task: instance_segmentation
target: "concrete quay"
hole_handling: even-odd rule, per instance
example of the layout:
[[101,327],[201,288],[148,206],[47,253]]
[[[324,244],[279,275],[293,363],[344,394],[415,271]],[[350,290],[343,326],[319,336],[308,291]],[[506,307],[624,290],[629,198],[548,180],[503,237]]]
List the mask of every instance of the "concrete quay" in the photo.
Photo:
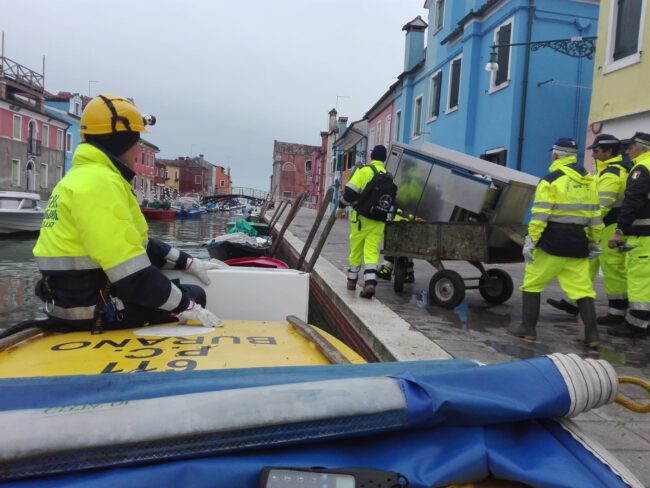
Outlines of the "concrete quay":
[[[343,218],[334,224],[312,274],[375,355],[382,361],[457,358],[474,360],[487,364],[522,359],[559,352],[609,360],[619,375],[635,376],[650,380],[650,339],[637,341],[607,336],[605,327],[600,328],[602,345],[598,353],[587,351],[581,344],[582,327],[575,318],[546,304],[546,299],[563,297],[559,285],[554,281],[543,294],[537,342],[529,342],[509,336],[505,331],[506,326],[521,319],[521,294],[518,290],[523,277],[524,265],[520,263],[494,266],[507,271],[514,281],[515,290],[510,300],[503,304],[495,305],[485,302],[476,290],[468,290],[464,302],[453,310],[430,305],[422,299],[423,291],[428,290],[429,280],[436,270],[427,262],[415,260],[415,283],[405,284],[403,293],[394,292],[392,282],[379,280],[376,296],[371,300],[359,298],[360,287],[354,292],[346,289],[346,271],[349,248],[349,222]],[[650,486],[650,414],[637,414],[613,403],[572,419],[592,440],[600,443],[624,464],[646,486]],[[286,244],[299,255],[316,218],[316,211],[304,208],[299,211],[285,234]],[[453,261],[444,264],[465,277],[478,276],[478,271],[468,263]],[[647,394],[641,388],[622,385],[621,392],[638,401],[649,401]],[[598,314],[606,313],[606,302],[602,279],[597,278],[596,285]],[[283,219],[274,228],[280,230]],[[318,241],[320,230],[311,246]]]

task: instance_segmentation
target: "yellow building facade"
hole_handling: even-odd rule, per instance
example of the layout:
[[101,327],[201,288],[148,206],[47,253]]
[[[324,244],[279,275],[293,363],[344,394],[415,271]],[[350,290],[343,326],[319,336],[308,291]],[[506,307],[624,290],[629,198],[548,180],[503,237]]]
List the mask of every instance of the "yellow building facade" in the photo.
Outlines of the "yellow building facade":
[[[628,138],[637,131],[650,132],[650,91],[647,86],[650,81],[650,60],[645,53],[650,53],[650,21],[648,9],[648,0],[601,0],[600,7],[590,110],[587,143],[591,143],[596,135],[603,133],[612,134],[619,138]],[[591,156],[587,151],[585,159],[589,163]]]

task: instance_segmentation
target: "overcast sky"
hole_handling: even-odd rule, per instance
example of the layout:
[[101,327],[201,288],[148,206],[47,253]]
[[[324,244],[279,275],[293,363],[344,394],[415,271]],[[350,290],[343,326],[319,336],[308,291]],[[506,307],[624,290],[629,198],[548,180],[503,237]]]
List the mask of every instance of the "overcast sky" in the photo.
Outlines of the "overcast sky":
[[319,145],[319,131],[326,130],[328,110],[337,107],[340,116],[348,116],[350,122],[361,118],[402,72],[404,49],[403,25],[420,14],[426,20],[423,0],[99,0],[0,0],[0,28],[5,34],[5,56],[40,73],[45,55],[45,87],[49,92],[67,91],[93,95],[106,92],[132,97],[143,112],[156,115],[158,122],[145,137],[160,148],[159,157],[195,156],[202,152],[209,161],[230,168],[234,185],[268,190],[272,168],[273,140]]

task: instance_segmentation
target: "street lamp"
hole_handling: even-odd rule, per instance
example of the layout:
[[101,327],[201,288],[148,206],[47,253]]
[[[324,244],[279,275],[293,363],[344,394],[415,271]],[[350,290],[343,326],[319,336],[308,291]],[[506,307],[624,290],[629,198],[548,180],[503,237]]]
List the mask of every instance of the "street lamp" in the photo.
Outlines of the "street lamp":
[[499,70],[497,48],[516,46],[529,46],[531,51],[536,51],[547,47],[571,57],[592,59],[595,49],[595,41],[597,37],[574,37],[561,39],[505,44],[492,44],[489,60],[485,67],[485,71],[492,72]]

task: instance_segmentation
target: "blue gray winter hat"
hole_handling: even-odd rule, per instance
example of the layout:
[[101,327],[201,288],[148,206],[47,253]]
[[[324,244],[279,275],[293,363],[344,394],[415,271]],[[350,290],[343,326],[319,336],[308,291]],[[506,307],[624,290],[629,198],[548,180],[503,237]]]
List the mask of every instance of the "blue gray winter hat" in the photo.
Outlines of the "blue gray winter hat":
[[568,153],[572,153],[577,154],[577,144],[572,138],[564,137],[558,139],[550,150],[557,150],[562,151]]

